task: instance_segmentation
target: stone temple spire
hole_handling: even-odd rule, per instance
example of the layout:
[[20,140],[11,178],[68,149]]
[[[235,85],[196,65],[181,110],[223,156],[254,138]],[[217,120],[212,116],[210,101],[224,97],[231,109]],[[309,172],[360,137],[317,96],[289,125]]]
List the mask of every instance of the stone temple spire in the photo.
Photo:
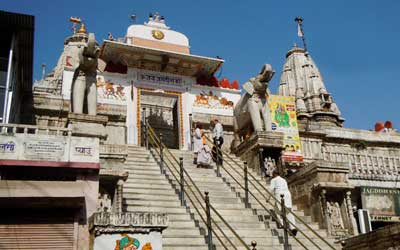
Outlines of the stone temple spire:
[[319,70],[312,58],[304,49],[300,48],[295,44],[293,48],[286,54],[286,62],[284,63],[283,70],[280,80],[279,91],[278,89],[279,95],[290,96],[296,96],[296,106],[299,123],[305,123],[309,121],[318,123],[314,125],[333,126],[341,126],[344,120],[341,116],[339,109],[332,97],[326,88],[323,79]]

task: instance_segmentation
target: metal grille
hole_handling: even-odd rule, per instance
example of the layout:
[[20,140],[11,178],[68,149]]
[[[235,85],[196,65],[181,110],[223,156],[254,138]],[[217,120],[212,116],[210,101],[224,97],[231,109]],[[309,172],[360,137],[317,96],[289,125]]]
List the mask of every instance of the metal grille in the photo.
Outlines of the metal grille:
[[[48,250],[60,249],[65,250],[72,250],[74,246],[74,224],[72,218],[48,217],[37,215],[31,217],[22,215],[18,216],[14,216],[0,219],[0,249],[3,250],[22,249],[26,250],[30,249],[35,250],[35,249]],[[26,209],[25,213],[29,213],[29,209]]]

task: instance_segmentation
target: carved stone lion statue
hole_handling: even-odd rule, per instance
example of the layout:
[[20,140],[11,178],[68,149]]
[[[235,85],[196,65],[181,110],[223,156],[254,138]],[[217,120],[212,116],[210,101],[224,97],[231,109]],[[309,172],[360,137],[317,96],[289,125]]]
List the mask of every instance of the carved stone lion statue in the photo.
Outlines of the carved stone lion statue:
[[253,131],[257,132],[262,131],[271,131],[271,118],[269,106],[267,101],[268,89],[268,84],[275,72],[270,64],[265,64],[258,75],[250,79],[243,85],[244,93],[234,108],[234,117],[233,121],[234,129],[234,139],[232,143],[232,148],[236,148],[241,142],[242,138]]

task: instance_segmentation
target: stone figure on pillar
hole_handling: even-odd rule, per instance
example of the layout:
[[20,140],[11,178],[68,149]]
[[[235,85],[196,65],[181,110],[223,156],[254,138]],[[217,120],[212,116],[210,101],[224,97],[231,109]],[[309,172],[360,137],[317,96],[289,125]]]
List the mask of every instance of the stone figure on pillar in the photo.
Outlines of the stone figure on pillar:
[[97,115],[97,89],[96,82],[99,48],[96,44],[94,33],[89,33],[87,42],[82,46],[75,47],[69,51],[69,62],[74,70],[74,75],[72,85],[72,112],[82,114],[84,109],[84,104],[86,100],[87,112],[90,115]]
[[267,97],[269,93],[268,86],[269,81],[271,80],[275,72],[270,64],[265,64],[258,75],[250,79],[243,86],[245,94],[241,96],[241,97],[234,109],[234,117],[233,121],[234,127],[234,140],[232,146],[234,149],[239,145],[243,136],[247,134],[249,130],[256,132],[267,131],[271,131],[271,117]]
[[65,48],[61,58],[64,62],[63,63],[66,70],[75,72],[74,73],[71,86],[71,112],[81,114],[87,110],[87,114],[92,115],[97,115],[97,70],[103,71],[105,64],[100,58],[99,60],[100,49],[96,42],[94,33],[87,34],[85,26],[79,18],[71,18],[71,21],[75,24],[80,23],[80,28],[71,37],[67,38]]

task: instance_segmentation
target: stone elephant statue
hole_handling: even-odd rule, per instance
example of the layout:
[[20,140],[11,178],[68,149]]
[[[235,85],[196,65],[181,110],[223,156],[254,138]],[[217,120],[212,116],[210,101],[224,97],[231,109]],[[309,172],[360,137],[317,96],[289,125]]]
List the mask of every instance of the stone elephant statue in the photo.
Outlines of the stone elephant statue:
[[241,142],[243,137],[252,132],[267,131],[271,131],[271,116],[269,106],[267,101],[267,97],[269,93],[268,86],[269,81],[271,80],[275,72],[270,64],[265,64],[258,75],[250,79],[243,86],[244,93],[234,108],[233,114],[234,114],[233,122],[234,128],[234,139],[231,146],[234,150]]
[[[97,92],[96,79],[99,62],[99,56],[100,50],[96,43],[94,33],[89,33],[88,35],[84,34],[79,36],[75,34],[73,37],[88,38],[75,41],[70,41],[68,44],[68,48],[66,52],[66,67],[70,70],[74,72],[71,88],[71,112],[82,114],[84,110],[84,104],[86,104],[88,115],[97,115]],[[105,63],[101,63],[102,66]]]

